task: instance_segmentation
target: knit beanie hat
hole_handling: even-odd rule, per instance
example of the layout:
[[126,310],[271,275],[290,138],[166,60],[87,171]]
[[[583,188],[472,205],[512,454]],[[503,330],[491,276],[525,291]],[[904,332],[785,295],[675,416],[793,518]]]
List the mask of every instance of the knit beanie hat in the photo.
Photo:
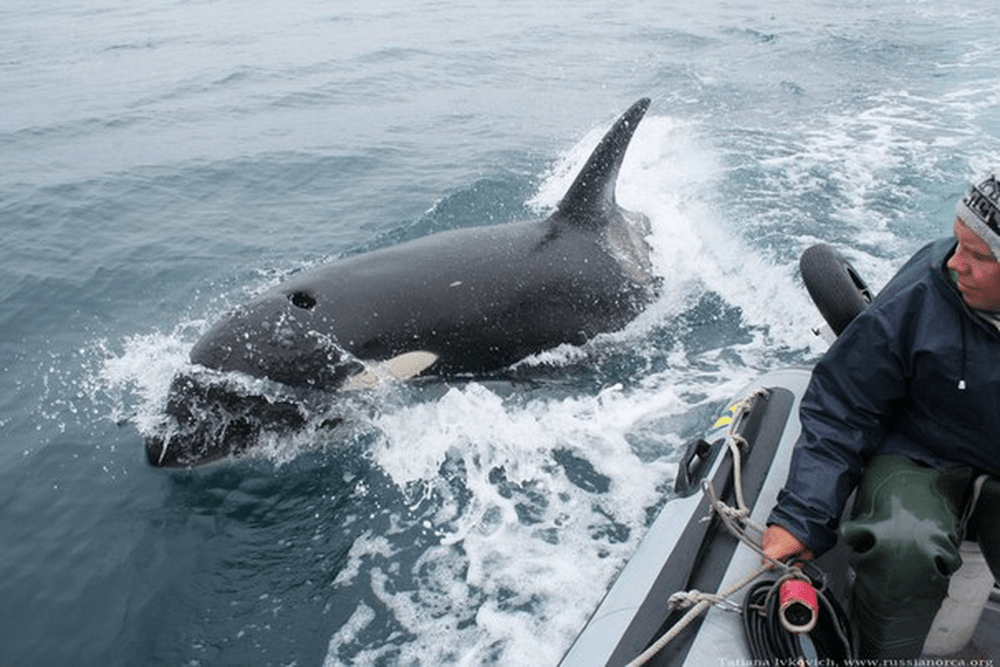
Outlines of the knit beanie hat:
[[965,195],[956,205],[956,215],[961,221],[976,233],[978,237],[988,245],[996,259],[1000,260],[1000,186],[995,172],[979,183],[973,183]]

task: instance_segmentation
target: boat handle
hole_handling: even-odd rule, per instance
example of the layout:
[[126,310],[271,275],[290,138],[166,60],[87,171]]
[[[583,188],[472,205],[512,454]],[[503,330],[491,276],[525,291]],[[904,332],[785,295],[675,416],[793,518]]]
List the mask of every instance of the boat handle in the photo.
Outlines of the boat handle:
[[709,462],[716,448],[700,437],[689,444],[679,464],[674,490],[676,494],[682,496],[687,495],[693,490],[697,488],[697,482],[706,474]]

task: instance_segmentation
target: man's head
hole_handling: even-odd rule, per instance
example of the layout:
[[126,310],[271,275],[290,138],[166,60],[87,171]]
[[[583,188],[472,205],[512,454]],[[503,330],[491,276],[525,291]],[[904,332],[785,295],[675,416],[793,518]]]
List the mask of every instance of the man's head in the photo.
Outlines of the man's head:
[[1000,313],[1000,220],[1000,187],[995,174],[972,186],[957,205],[954,231],[958,246],[946,266],[955,273],[957,286],[965,301],[970,307]]
[[988,245],[994,257],[1000,258],[1000,186],[995,173],[978,183],[973,183],[965,194],[956,205],[956,216]]

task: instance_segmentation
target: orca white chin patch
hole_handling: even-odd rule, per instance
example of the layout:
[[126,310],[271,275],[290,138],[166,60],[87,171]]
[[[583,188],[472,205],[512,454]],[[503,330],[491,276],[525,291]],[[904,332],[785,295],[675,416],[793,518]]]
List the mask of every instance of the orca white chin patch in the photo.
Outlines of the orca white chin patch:
[[419,350],[400,354],[383,362],[379,362],[367,364],[365,369],[350,378],[339,388],[344,391],[354,391],[368,389],[388,380],[404,381],[416,376],[434,364],[438,359],[438,355],[427,351]]

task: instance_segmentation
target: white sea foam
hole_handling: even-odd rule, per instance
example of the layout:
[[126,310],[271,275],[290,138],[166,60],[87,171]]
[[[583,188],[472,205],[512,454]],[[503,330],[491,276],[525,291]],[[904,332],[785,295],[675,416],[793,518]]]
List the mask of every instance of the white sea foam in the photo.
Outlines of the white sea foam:
[[[377,597],[416,639],[402,648],[403,662],[478,664],[501,651],[505,662],[519,655],[550,663],[558,658],[558,645],[551,644],[552,632],[562,640],[586,617],[578,601],[583,590],[599,595],[592,582],[606,581],[633,547],[646,519],[645,511],[662,497],[660,486],[672,476],[674,465],[667,460],[643,461],[634,453],[626,436],[639,419],[657,409],[686,409],[670,392],[630,397],[614,386],[594,397],[509,403],[479,384],[453,389],[437,402],[409,406],[381,416],[376,422],[384,437],[373,450],[373,458],[400,488],[421,488],[443,500],[427,528],[436,534],[439,542],[411,565],[417,588],[386,587],[382,571],[350,570],[344,577],[368,576]],[[589,487],[557,464],[554,452],[568,452],[591,465],[599,488]],[[459,480],[442,478],[441,471],[446,462],[462,473]],[[449,489],[457,480],[470,499],[460,501]],[[375,654],[363,653],[353,659],[363,662]],[[363,549],[351,558],[366,558],[370,553]],[[327,664],[337,664],[336,654],[331,654]]]

